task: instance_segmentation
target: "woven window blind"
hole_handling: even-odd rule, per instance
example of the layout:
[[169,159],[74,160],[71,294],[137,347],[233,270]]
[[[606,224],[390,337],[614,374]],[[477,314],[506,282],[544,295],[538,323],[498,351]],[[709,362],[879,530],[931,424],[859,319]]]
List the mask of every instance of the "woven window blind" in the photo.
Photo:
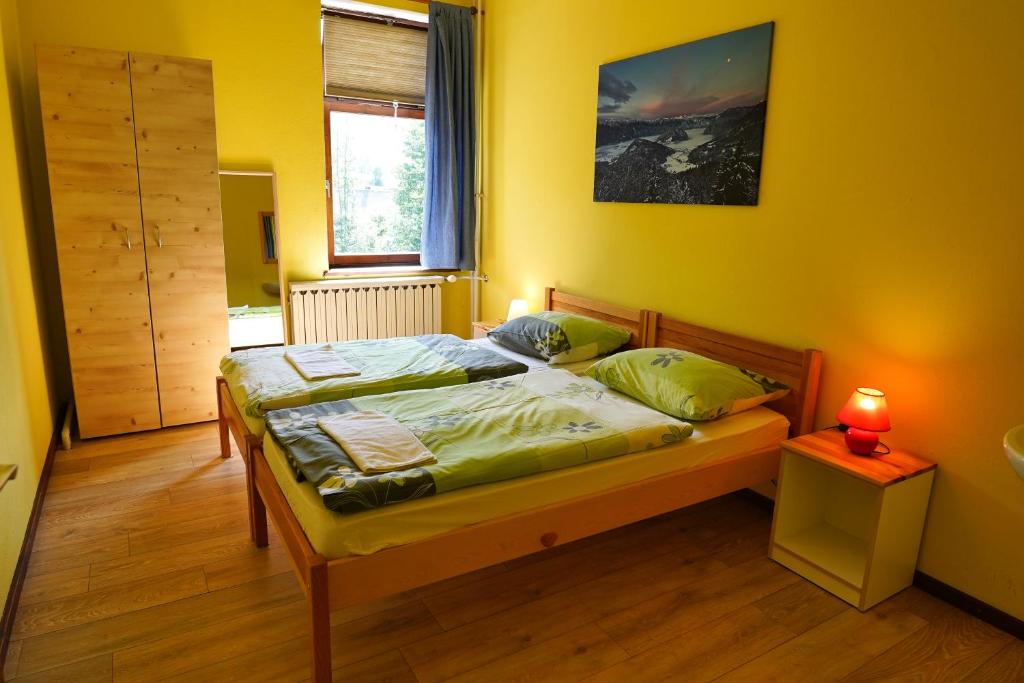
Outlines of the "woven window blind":
[[325,95],[419,105],[424,103],[427,33],[423,30],[324,14],[323,56],[325,77]]

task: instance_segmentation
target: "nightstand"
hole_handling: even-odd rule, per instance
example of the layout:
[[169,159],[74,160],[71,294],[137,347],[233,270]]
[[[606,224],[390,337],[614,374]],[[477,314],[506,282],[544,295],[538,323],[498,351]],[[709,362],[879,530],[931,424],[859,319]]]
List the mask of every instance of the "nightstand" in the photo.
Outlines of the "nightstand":
[[473,338],[479,338],[486,337],[489,332],[506,321],[501,320],[497,320],[493,321],[478,321],[472,322],[472,328]]
[[770,545],[771,558],[858,608],[864,611],[912,584],[936,464],[895,449],[888,455],[860,456],[848,452],[841,431],[825,430],[782,442],[781,464]]

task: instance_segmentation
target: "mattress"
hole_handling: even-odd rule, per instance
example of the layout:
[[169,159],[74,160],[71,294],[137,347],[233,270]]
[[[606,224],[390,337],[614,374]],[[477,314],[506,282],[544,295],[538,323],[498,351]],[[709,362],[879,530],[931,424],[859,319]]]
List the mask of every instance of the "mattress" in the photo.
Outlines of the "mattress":
[[694,434],[680,443],[575,467],[460,490],[355,514],[343,515],[327,510],[314,486],[307,482],[297,482],[285,455],[268,434],[263,439],[264,453],[274,476],[314,549],[329,559],[366,554],[423,539],[468,525],[577,497],[596,493],[649,478],[703,465],[744,452],[777,445],[786,438],[789,425],[785,417],[767,408],[760,407],[713,422],[694,424]]
[[[550,370],[555,368],[568,370],[579,376],[598,359],[595,359],[559,365],[550,365],[540,359],[517,353],[499,345],[486,338],[478,338],[470,341],[513,360],[523,363],[532,371]],[[261,439],[266,431],[263,417],[247,415],[241,407],[245,405],[247,397],[243,388],[229,376],[224,377],[233,400],[250,432]]]

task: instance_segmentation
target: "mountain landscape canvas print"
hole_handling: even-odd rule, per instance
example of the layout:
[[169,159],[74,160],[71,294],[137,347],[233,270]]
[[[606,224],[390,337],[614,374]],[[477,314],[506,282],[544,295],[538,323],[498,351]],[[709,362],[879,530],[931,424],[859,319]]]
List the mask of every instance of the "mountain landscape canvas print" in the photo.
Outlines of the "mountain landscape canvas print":
[[773,23],[767,23],[602,65],[599,71],[594,193],[595,202],[756,205],[758,201]]

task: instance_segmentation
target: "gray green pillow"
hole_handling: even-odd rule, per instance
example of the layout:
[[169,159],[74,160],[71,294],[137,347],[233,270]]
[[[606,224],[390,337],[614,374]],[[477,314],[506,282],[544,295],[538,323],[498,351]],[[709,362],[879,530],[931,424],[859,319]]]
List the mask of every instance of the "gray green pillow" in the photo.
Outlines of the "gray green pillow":
[[691,352],[668,348],[645,348],[622,352],[601,360],[591,366],[586,374],[609,387],[628,395],[663,413],[685,420],[712,420],[722,416],[747,410],[762,403],[783,397],[790,391],[789,387],[763,375],[713,360]]
[[518,353],[542,359],[551,364],[558,364],[586,360],[614,351],[630,340],[630,331],[615,325],[584,316],[561,312],[543,311],[519,317],[502,324],[488,333],[488,338],[500,345]]

